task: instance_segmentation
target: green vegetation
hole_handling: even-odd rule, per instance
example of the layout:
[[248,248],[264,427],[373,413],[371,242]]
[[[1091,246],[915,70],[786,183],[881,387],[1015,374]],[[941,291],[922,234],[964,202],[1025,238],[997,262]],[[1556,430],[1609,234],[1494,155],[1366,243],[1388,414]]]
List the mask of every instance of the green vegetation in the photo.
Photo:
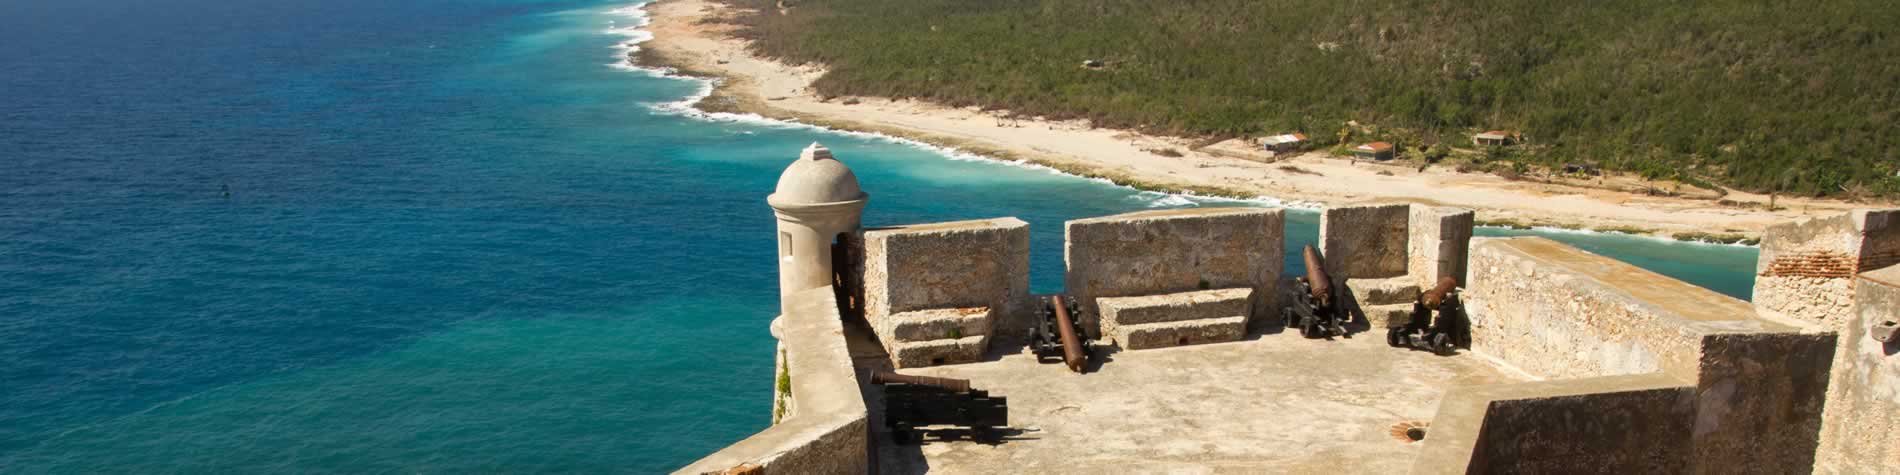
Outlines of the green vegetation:
[[1674,239],[1684,241],[1692,241],[1707,242],[1725,244],[1731,244],[1758,245],[1760,240],[1755,238],[1751,238],[1738,234],[1719,234],[1703,232],[1685,232],[1673,234]]
[[1476,219],[1473,225],[1483,227],[1497,227],[1518,230],[1527,230],[1533,227],[1513,219],[1490,220],[1482,219]]
[[[1522,174],[1527,164],[1551,169],[1578,162],[1706,188],[1716,183],[1748,190],[1808,195],[1900,196],[1900,128],[1900,9],[1872,0],[1767,3],[1732,0],[1697,2],[1552,2],[1485,0],[1457,2],[1332,0],[1159,2],[1127,0],[728,0],[759,12],[735,20],[761,53],[794,62],[824,62],[831,70],[814,85],[821,94],[921,98],[954,105],[1005,108],[1026,116],[1092,119],[1097,125],[1184,136],[1238,137],[1303,130],[1321,147],[1380,138],[1411,151],[1435,143],[1470,149],[1467,134],[1488,128],[1524,131],[1525,145],[1468,154],[1474,162],[1509,160],[1513,165],[1481,169]],[[1443,149],[1427,149],[1426,157],[1445,157]]]
[[778,396],[775,401],[772,421],[774,425],[782,421],[787,408],[787,399],[791,397],[791,378],[789,372],[789,362],[786,358],[786,352],[781,349],[779,359],[782,363],[776,382]]
[[1591,229],[1596,232],[1609,233],[1617,233],[1633,235],[1646,235],[1655,231],[1651,229],[1634,226],[1600,226]]

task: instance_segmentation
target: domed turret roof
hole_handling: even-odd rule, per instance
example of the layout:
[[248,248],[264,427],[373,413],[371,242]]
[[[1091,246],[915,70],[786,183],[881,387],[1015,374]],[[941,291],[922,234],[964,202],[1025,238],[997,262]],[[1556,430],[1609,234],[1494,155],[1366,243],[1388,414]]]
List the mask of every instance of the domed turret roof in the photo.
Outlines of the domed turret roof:
[[799,159],[786,168],[779,180],[771,200],[775,203],[796,204],[816,204],[854,201],[866,198],[866,194],[862,191],[855,175],[848,167],[833,157],[829,149],[815,142],[803,150]]

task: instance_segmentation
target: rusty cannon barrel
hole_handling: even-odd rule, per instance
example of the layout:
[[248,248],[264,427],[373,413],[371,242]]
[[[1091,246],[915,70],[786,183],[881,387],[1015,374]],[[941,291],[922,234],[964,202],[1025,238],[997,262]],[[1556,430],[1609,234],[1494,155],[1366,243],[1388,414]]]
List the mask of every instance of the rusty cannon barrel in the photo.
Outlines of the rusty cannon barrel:
[[1436,309],[1455,288],[1457,284],[1455,279],[1451,277],[1441,277],[1433,288],[1421,295],[1421,302],[1427,309]]
[[1310,291],[1310,297],[1321,306],[1330,306],[1330,281],[1323,268],[1323,261],[1313,246],[1308,245],[1303,247],[1303,254],[1306,270],[1306,277]]
[[1057,323],[1057,328],[1064,351],[1064,360],[1069,369],[1074,372],[1081,373],[1086,362],[1087,355],[1084,350],[1081,338],[1075,331],[1075,326],[1062,296],[1051,296]]
[[879,371],[872,374],[871,379],[872,383],[880,385],[891,384],[904,384],[933,387],[960,393],[970,391],[970,381],[961,379],[908,375],[885,371]]

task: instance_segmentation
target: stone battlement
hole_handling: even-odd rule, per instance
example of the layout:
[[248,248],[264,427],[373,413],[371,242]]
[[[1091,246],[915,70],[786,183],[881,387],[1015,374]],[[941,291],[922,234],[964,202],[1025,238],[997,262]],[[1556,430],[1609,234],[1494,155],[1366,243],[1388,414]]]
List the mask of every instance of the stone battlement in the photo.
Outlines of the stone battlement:
[[[680,470],[684,473],[792,473],[1090,471],[1380,472],[1406,466],[1414,473],[1503,473],[1589,471],[1645,473],[1871,473],[1900,464],[1900,344],[1875,341],[1874,330],[1900,325],[1900,211],[1866,211],[1775,226],[1764,236],[1753,304],[1543,238],[1473,238],[1473,212],[1407,203],[1323,209],[1318,250],[1335,302],[1351,316],[1346,337],[1304,338],[1283,329],[1282,308],[1302,301],[1285,270],[1285,210],[1249,208],[1157,210],[1063,222],[1066,294],[1081,306],[1080,327],[1099,342],[1095,358],[1080,375],[1025,352],[1037,305],[1029,292],[1028,223],[1011,217],[857,230],[866,195],[837,160],[816,144],[787,173],[770,202],[779,214],[783,315],[773,326],[780,343],[774,426]],[[921,375],[960,378],[1010,400],[1010,425],[994,443],[932,434],[921,446],[895,443],[883,423],[883,399],[868,375],[897,368]],[[1408,322],[1423,291],[1446,277],[1456,282],[1470,329],[1470,348],[1449,357],[1392,346],[1366,332]]]

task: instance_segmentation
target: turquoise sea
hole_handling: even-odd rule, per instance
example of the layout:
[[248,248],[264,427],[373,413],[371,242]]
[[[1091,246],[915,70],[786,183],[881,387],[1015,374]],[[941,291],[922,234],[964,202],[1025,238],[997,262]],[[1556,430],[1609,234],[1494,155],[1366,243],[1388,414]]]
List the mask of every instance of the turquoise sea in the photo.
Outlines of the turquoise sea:
[[[1159,207],[1264,205],[1154,194],[874,137],[755,121],[705,120],[666,105],[698,93],[704,84],[628,68],[620,59],[641,23],[632,2],[593,0],[64,0],[0,2],[0,450],[0,473],[560,472],[665,472],[759,430],[768,424],[773,344],[766,327],[777,308],[771,213],[764,201],[780,171],[807,142],[822,141],[855,169],[871,196],[867,226],[1014,215],[1032,223],[1034,290],[1059,291],[1063,220]],[[1549,236],[1746,299],[1756,250],[1607,235],[1553,233]],[[1297,210],[1290,217],[1290,249],[1315,239],[1317,215]]]

